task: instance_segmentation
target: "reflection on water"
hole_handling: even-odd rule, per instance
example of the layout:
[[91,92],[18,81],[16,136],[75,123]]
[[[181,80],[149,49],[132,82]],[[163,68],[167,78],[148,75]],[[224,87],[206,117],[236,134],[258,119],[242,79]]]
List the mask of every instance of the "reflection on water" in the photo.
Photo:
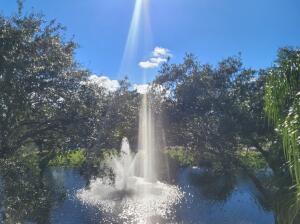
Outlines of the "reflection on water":
[[[208,224],[212,223],[229,224],[235,223],[244,224],[270,224],[275,223],[274,216],[272,212],[265,211],[257,202],[255,197],[256,191],[252,183],[248,180],[241,177],[237,178],[236,183],[232,185],[228,183],[223,184],[229,186],[235,186],[232,188],[225,189],[224,195],[225,194],[229,195],[226,199],[222,196],[219,202],[216,197],[211,198],[213,192],[216,192],[216,188],[212,187],[212,192],[207,191],[212,184],[213,183],[200,183],[195,181],[196,174],[201,173],[201,169],[193,169],[189,168],[183,170],[179,175],[178,182],[182,188],[186,193],[186,198],[178,209],[177,212],[179,223],[186,223],[193,224],[191,223]],[[223,186],[217,181],[217,185]]]
[[1,213],[0,218],[0,223],[10,224],[21,223],[41,223],[45,224],[50,223],[50,218],[51,208],[57,203],[63,200],[63,194],[52,180],[47,174],[41,175],[40,171],[34,163],[29,164],[23,161],[17,161],[7,160],[4,165],[1,166],[0,172],[2,176],[1,180],[0,201],[0,209]]
[[[173,195],[172,188],[170,190],[170,185],[160,183],[158,188],[151,189],[153,194],[158,193],[162,198],[151,199],[151,197],[141,200],[142,195],[138,195],[133,196],[130,191],[122,192],[118,192],[112,195],[107,194],[107,198],[102,198],[104,190],[100,188],[93,188],[93,184],[86,188],[86,193],[92,193],[96,202],[104,200],[114,201],[116,207],[110,207],[116,212],[108,212],[107,207],[101,207],[102,203],[95,205],[88,205],[83,203],[76,197],[76,193],[81,189],[86,187],[87,182],[80,174],[78,170],[70,169],[52,169],[49,173],[55,186],[65,190],[65,197],[63,201],[59,200],[54,203],[48,203],[49,207],[50,213],[43,213],[35,212],[25,217],[36,216],[33,223],[44,223],[37,220],[49,220],[49,223],[58,224],[77,224],[82,223],[91,224],[114,223],[136,223],[146,217],[146,223],[199,224],[232,224],[236,223],[243,224],[270,224],[275,223],[273,213],[265,210],[257,203],[255,195],[257,194],[255,188],[249,180],[241,177],[235,179],[233,185],[227,183],[223,184],[218,180],[213,188],[213,182],[204,182],[199,176],[202,170],[188,168],[180,170],[177,180],[177,184],[180,190],[184,192],[184,197],[179,204],[173,203],[169,204],[167,198]],[[36,203],[42,198],[39,197],[32,197],[31,204]],[[24,223],[34,219],[24,219],[19,223]],[[156,206],[161,206],[154,210],[148,209]],[[225,193],[217,189],[218,187],[223,188]],[[219,194],[220,200],[213,194]],[[26,211],[26,207],[22,207],[22,211]],[[154,212],[152,214],[146,213],[150,211]],[[165,194],[160,194],[162,190]],[[211,193],[208,189],[212,189]]]
[[[114,192],[114,194],[104,194],[105,191],[110,191],[111,189],[102,189],[100,183],[94,183],[101,180],[99,179],[92,183],[86,192],[85,197],[91,197],[96,204],[92,205],[82,204],[75,196],[76,191],[85,186],[86,182],[77,171],[71,170],[55,170],[56,173],[64,183],[66,189],[68,193],[65,201],[52,211],[52,223],[137,223],[141,220],[146,221],[143,223],[164,223],[207,224],[215,223],[226,224],[238,223],[251,224],[270,224],[274,223],[274,218],[272,213],[264,210],[257,202],[255,198],[256,191],[251,182],[243,178],[238,178],[234,186],[227,195],[227,199],[218,201],[217,198],[211,198],[211,194],[206,194],[209,188],[199,182],[197,174],[199,170],[193,169],[183,169],[178,176],[177,183],[184,193],[184,197],[180,204],[168,209],[169,204],[156,202],[169,202],[163,198],[141,200],[140,196],[132,196],[130,191],[122,192]],[[165,192],[162,197],[172,196],[172,192]],[[149,209],[156,206],[161,206],[155,210]],[[150,216],[149,211],[153,212]],[[165,185],[162,184],[161,189]],[[158,195],[162,195],[160,191]]]
[[79,202],[75,196],[76,191],[86,185],[86,181],[80,174],[78,170],[70,169],[56,168],[58,169],[51,169],[53,178],[59,185],[65,189],[66,195],[65,200],[52,210],[51,217],[51,223],[55,224],[88,223],[86,224],[95,223],[100,223],[96,221],[100,219],[100,217],[97,210],[93,211],[92,208],[88,209]]
[[175,186],[174,186],[159,182],[147,182],[142,178],[134,177],[130,177],[127,188],[124,190],[119,190],[115,188],[113,184],[103,182],[103,179],[97,179],[92,182],[88,189],[79,190],[78,195],[79,199],[83,201],[88,206],[95,206],[100,210],[106,213],[106,215],[113,216],[122,223],[138,223],[142,224],[147,223],[160,223],[164,220],[172,220],[175,215],[173,209],[175,205],[179,203],[183,196],[182,192]]
[[206,200],[217,201],[215,202],[220,202],[220,203],[225,201],[230,197],[234,190],[236,185],[236,177],[233,175],[225,174],[221,174],[217,176],[212,174],[208,171],[201,169],[195,167],[195,168],[191,169],[187,169],[185,170],[187,177],[185,178],[188,178],[185,183],[188,183],[198,189],[200,194],[204,196]]

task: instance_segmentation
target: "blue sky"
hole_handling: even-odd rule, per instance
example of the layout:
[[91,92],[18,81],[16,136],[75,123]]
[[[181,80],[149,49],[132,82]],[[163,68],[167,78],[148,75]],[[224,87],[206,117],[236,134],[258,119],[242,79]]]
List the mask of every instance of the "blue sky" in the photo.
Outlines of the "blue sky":
[[[75,55],[81,64],[97,75],[105,75],[112,79],[120,79],[124,77],[124,73],[128,75],[131,81],[135,83],[143,83],[143,73],[147,74],[147,80],[152,80],[157,71],[156,65],[150,64],[151,69],[145,70],[139,66],[139,62],[154,62],[164,61],[166,57],[172,55],[171,62],[177,63],[182,61],[183,56],[188,52],[196,55],[200,61],[204,63],[208,62],[214,64],[226,57],[241,53],[245,66],[255,68],[263,68],[271,65],[276,56],[277,48],[284,46],[300,46],[300,0],[148,0],[147,12],[149,13],[149,26],[144,33],[146,24],[143,19],[139,25],[141,31],[136,40],[132,42],[137,49],[130,60],[129,65],[124,71],[120,71],[124,51],[136,0],[25,0],[25,13],[33,9],[44,14],[48,20],[54,18],[67,27],[66,36],[73,37],[80,46]],[[16,0],[0,0],[0,12],[10,16],[17,9]],[[161,54],[153,52],[156,46],[170,51]]]

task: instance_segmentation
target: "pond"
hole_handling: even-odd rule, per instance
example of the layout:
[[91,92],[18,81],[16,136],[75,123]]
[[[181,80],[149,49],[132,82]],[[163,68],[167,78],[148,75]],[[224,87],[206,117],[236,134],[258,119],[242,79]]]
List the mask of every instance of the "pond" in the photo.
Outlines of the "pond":
[[[235,180],[234,184],[220,184],[223,180],[207,184],[203,184],[199,178],[202,171],[198,168],[187,168],[179,170],[175,183],[184,194],[180,202],[170,208],[170,216],[166,217],[153,217],[146,222],[150,223],[207,224],[232,224],[236,223],[241,224],[270,224],[275,223],[273,213],[264,209],[259,203],[257,197],[258,193],[253,185],[248,179],[241,176]],[[50,223],[61,224],[65,224],[88,223],[86,224],[124,223],[118,216],[119,213],[109,213],[96,206],[84,204],[78,199],[76,195],[79,190],[87,186],[87,181],[81,176],[79,171],[75,169],[69,169],[55,168],[50,172],[56,183],[65,189],[67,197],[51,209],[50,216]],[[127,220],[126,223],[136,223],[131,220]]]

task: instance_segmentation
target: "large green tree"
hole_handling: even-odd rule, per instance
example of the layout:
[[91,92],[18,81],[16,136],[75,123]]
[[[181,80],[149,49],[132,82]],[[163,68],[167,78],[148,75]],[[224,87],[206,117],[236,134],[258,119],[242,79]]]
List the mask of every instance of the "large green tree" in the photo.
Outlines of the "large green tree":
[[275,135],[268,130],[265,124],[262,99],[265,79],[263,74],[259,75],[253,70],[243,68],[241,61],[239,57],[231,57],[220,62],[217,67],[206,64],[200,64],[195,57],[191,55],[187,55],[182,64],[176,65],[164,64],[155,82],[163,86],[167,93],[165,102],[168,132],[167,140],[169,145],[183,145],[187,148],[194,151],[202,159],[208,156],[208,160],[213,161],[221,161],[222,167],[228,168],[235,166],[233,158],[237,157],[237,151],[244,147],[249,148],[253,147],[260,151],[271,167],[276,167],[273,163],[269,150],[264,147]]
[[[80,68],[74,59],[74,51],[76,44],[72,41],[65,41],[62,32],[62,27],[53,21],[46,23],[41,16],[31,14],[22,18],[20,15],[7,18],[0,16],[0,157],[9,157],[23,145],[29,142],[33,142],[37,145],[39,149],[46,149],[70,146],[78,147],[84,136],[87,136],[90,131],[92,115],[90,107],[93,95],[88,95],[87,86],[84,84],[90,73]],[[80,135],[82,138],[75,138]],[[81,141],[72,141],[76,139]]]

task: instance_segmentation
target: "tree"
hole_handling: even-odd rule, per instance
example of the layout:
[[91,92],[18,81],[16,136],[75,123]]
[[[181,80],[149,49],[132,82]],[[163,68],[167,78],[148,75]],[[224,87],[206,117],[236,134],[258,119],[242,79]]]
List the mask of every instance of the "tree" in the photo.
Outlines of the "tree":
[[299,92],[300,88],[300,50],[298,49],[285,48],[279,50],[278,59],[274,67],[270,70],[266,85],[265,98],[265,110],[270,120],[275,124],[283,138],[283,146],[287,160],[289,161],[292,176],[294,177],[300,190],[300,168],[299,141],[300,121],[299,117],[300,111],[300,96]]
[[97,147],[100,149],[102,148],[111,149],[119,149],[121,142],[122,138],[127,137],[129,140],[132,146],[135,146],[137,142],[138,130],[138,115],[140,100],[140,95],[135,91],[131,91],[131,85],[126,78],[123,80],[119,81],[120,87],[115,91],[108,94],[109,101],[106,106],[105,113],[102,118],[102,127],[99,127],[98,132],[98,139],[99,143]]
[[300,145],[299,138],[300,140],[300,49],[286,48],[281,48],[278,53],[278,58],[274,66],[268,71],[269,75],[267,79],[265,94],[264,98],[265,102],[265,110],[269,118],[270,122],[274,124],[277,129],[278,133],[282,136],[284,153],[289,165],[291,175],[294,179],[296,184],[297,199],[289,211],[290,218],[285,223],[292,223],[292,221],[295,217],[300,207],[300,153],[299,149]]
[[[72,41],[65,41],[63,37],[63,28],[54,21],[48,23],[44,21],[43,17],[35,14],[22,17],[20,11],[19,15],[6,18],[0,15],[0,155],[1,187],[3,191],[1,203],[4,221],[13,223],[31,221],[39,223],[49,223],[49,212],[54,203],[58,193],[53,191],[53,186],[50,182],[51,178],[45,178],[45,171],[49,161],[58,150],[71,150],[77,148],[91,148],[98,139],[98,131],[103,127],[99,121],[107,110],[108,98],[105,89],[99,86],[91,85],[89,81],[90,72],[80,67],[74,58],[74,51],[77,45]],[[39,212],[43,212],[43,216],[37,217]]]
[[[163,86],[168,93],[168,98],[166,102],[166,108],[168,120],[168,145],[182,145],[198,154],[201,159],[206,157],[210,162],[217,161],[222,163],[222,170],[230,169],[234,166],[232,158],[236,157],[236,151],[240,148],[241,140],[246,144],[245,137],[251,132],[256,132],[256,137],[259,128],[254,125],[246,127],[242,124],[243,122],[249,124],[253,121],[248,119],[255,117],[256,113],[249,116],[251,112],[255,111],[257,96],[256,90],[261,88],[254,79],[255,71],[244,69],[239,57],[232,57],[221,61],[216,68],[207,64],[201,65],[193,55],[187,55],[182,64],[176,65],[165,64],[156,80],[157,83]],[[253,146],[249,144],[248,147]]]
[[76,44],[72,41],[64,41],[62,34],[62,27],[53,21],[49,23],[43,22],[43,17],[33,14],[24,17],[16,16],[9,18],[0,17],[0,158],[6,158],[10,156],[15,152],[23,145],[33,141],[41,150],[46,149],[54,149],[65,146],[73,140],[79,135],[83,138],[84,129],[88,135],[89,122],[90,123],[87,105],[91,98],[82,100],[85,86],[83,84],[89,75],[88,71],[79,68],[73,57]]

